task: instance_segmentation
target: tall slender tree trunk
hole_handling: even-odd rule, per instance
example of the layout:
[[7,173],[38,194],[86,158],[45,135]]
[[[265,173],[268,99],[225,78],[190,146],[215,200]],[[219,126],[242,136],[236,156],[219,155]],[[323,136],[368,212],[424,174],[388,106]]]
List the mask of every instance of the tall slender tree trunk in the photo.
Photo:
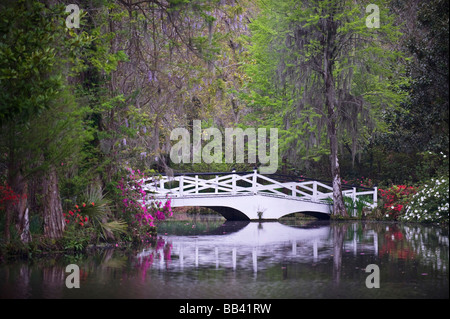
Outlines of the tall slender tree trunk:
[[10,236],[11,238],[10,231],[11,220],[12,214],[11,209],[7,206],[5,210],[5,214],[4,233],[4,239],[5,243],[9,243],[10,241]]
[[338,146],[337,129],[336,127],[338,115],[335,86],[333,75],[333,65],[334,67],[333,53],[336,43],[335,45],[337,27],[333,20],[331,15],[324,23],[326,37],[326,41],[324,44],[323,77],[325,86],[325,101],[327,109],[327,124],[328,136],[330,144],[330,155],[331,171],[333,190],[333,215],[348,216],[343,200],[340,170],[338,155]]
[[27,205],[27,184],[23,177],[18,173],[10,179],[8,183],[13,191],[17,195],[17,199],[14,201],[10,201],[6,206],[5,233],[5,241],[9,243],[11,235],[10,232],[10,228],[11,224],[15,222],[17,233],[23,243],[27,243],[31,241],[31,234],[29,228],[29,217]]
[[27,191],[28,187],[26,179],[23,176],[21,172],[21,160],[16,159],[14,133],[15,126],[12,126],[10,133],[10,140],[8,162],[8,170],[7,183],[11,188],[17,197],[15,201],[10,201],[6,206],[5,226],[4,230],[5,240],[8,243],[11,237],[10,231],[10,227],[13,222],[15,222],[17,232],[22,242],[27,243],[31,241],[31,234],[29,230],[29,218],[27,204]]
[[62,237],[65,226],[64,222],[62,206],[60,196],[58,183],[58,179],[55,167],[51,165],[51,167],[44,177],[42,179],[43,201],[44,235],[49,238],[57,239]]
[[328,131],[330,143],[330,149],[331,153],[330,155],[331,169],[333,192],[333,215],[348,216],[344,203],[343,199],[341,178],[340,173],[340,169],[338,155],[338,142],[335,121],[331,120],[328,126]]
[[28,184],[24,181],[24,187],[20,196],[19,194],[19,200],[16,206],[16,214],[17,218],[16,223],[16,228],[18,232],[20,238],[23,243],[29,243],[32,239],[29,227],[29,211],[27,203],[27,194]]

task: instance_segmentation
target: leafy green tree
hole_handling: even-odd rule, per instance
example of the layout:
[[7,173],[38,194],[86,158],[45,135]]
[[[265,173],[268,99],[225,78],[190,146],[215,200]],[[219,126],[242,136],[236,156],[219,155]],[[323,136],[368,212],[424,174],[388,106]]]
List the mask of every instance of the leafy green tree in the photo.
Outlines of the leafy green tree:
[[[324,154],[329,154],[330,171],[333,185],[334,215],[347,215],[343,201],[340,176],[339,149],[343,143],[350,143],[354,153],[367,142],[374,131],[381,128],[380,121],[383,110],[397,105],[402,97],[397,91],[403,77],[402,69],[396,66],[401,57],[399,52],[391,49],[386,43],[393,43],[399,35],[388,12],[387,1],[363,1],[356,4],[352,1],[266,1],[261,3],[262,13],[250,26],[252,33],[250,50],[253,58],[247,72],[255,78],[246,90],[246,99],[257,113],[256,118],[262,118],[266,125],[276,125],[282,129],[287,142],[284,147],[302,152],[313,149],[317,160]],[[372,28],[374,21],[367,21],[366,7],[370,4],[377,4],[380,21],[379,27]]]
[[[393,6],[393,10],[400,11],[399,21],[403,24],[404,33],[401,44],[405,53],[411,57],[408,66],[408,71],[412,81],[402,88],[408,93],[408,99],[398,108],[388,113],[386,119],[390,129],[388,134],[380,136],[379,143],[386,145],[387,150],[405,153],[412,156],[416,153],[430,151],[435,153],[444,152],[448,155],[449,135],[449,87],[448,83],[449,71],[449,26],[448,22],[449,16],[448,8],[449,0],[432,0],[434,1],[418,2],[411,7],[411,1],[397,1]],[[401,12],[408,12],[407,16]]]
[[62,237],[63,226],[61,201],[59,196],[57,168],[68,153],[69,147],[73,147],[71,152],[77,152],[76,145],[83,138],[80,111],[76,109],[70,92],[67,88],[68,77],[81,65],[74,66],[80,51],[90,40],[87,34],[74,32],[66,29],[65,22],[66,14],[62,5],[48,7],[38,1],[7,1],[0,5],[0,96],[0,120],[2,135],[0,146],[2,150],[2,158],[6,163],[6,182],[22,198],[17,205],[10,205],[6,208],[5,239],[9,240],[9,227],[12,220],[16,219],[17,228],[22,241],[27,242],[31,239],[28,228],[28,201],[26,195],[29,191],[31,181],[37,178],[41,180],[39,192],[43,200],[41,204],[43,208],[44,234],[48,237],[55,238]]
[[[103,7],[96,11],[105,13],[95,20],[97,26],[103,25],[100,29],[102,35],[113,34],[109,42],[110,46],[105,45],[102,51],[113,55],[123,48],[124,53],[128,58],[110,72],[100,72],[101,78],[89,79],[88,84],[97,81],[98,87],[89,88],[87,95],[93,96],[92,107],[97,109],[95,123],[98,130],[97,151],[96,158],[104,156],[104,176],[112,177],[119,167],[130,166],[144,170],[149,167],[160,170],[176,168],[167,160],[171,144],[169,137],[171,129],[182,126],[189,127],[194,119],[205,120],[212,119],[212,123],[220,127],[229,126],[239,120],[243,108],[235,94],[244,80],[238,69],[240,56],[243,51],[239,37],[246,29],[246,20],[243,5],[234,1],[216,1],[194,0],[190,1],[161,1],[143,2],[136,5],[128,1],[108,1],[106,13]],[[103,89],[96,98],[94,92]]]

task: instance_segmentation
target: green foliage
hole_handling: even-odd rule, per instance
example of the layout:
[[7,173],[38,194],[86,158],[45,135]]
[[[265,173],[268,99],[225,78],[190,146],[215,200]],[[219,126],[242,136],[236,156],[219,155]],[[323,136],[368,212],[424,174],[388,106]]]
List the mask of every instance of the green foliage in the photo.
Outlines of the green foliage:
[[[249,62],[241,67],[252,79],[243,87],[241,98],[251,107],[252,113],[246,118],[251,124],[264,123],[280,129],[282,138],[280,147],[284,157],[299,168],[304,168],[308,162],[316,162],[330,153],[328,137],[324,90],[323,70],[325,51],[330,52],[333,82],[336,92],[336,117],[338,134],[341,145],[348,145],[353,157],[367,145],[374,132],[385,130],[382,115],[384,109],[396,107],[406,94],[398,89],[405,80],[403,72],[401,53],[382,43],[386,41],[396,41],[399,36],[398,28],[393,25],[393,18],[389,13],[385,2],[364,2],[356,4],[352,1],[286,1],[265,1],[260,4],[262,12],[250,25],[252,36],[248,38]],[[383,22],[379,29],[370,29],[365,24],[365,6],[371,3],[379,4]],[[337,29],[332,44],[324,41],[329,35],[331,30],[324,27],[327,17]]]
[[[441,152],[448,156],[449,134],[448,126],[449,120],[449,89],[448,85],[449,37],[448,10],[442,10],[449,5],[449,0],[433,0],[419,3],[412,7],[410,1],[395,1],[390,4],[399,15],[398,20],[404,25],[402,29],[404,33],[400,43],[403,51],[410,57],[407,62],[407,69],[411,80],[398,87],[407,94],[408,98],[395,109],[387,110],[384,117],[387,129],[384,133],[374,137],[375,143],[381,147],[385,153],[390,152],[389,160],[399,161],[397,154],[404,158],[408,157],[411,160],[404,164],[413,182],[429,179],[443,174],[435,172],[440,169],[434,165],[438,163],[435,156]],[[399,171],[393,168],[385,175],[393,175]],[[405,20],[414,21],[414,23],[405,23]],[[445,168],[446,164],[441,162],[440,166]],[[389,171],[389,165],[385,166]]]
[[[37,117],[30,119],[29,124],[22,128],[20,138],[21,144],[17,150],[27,154],[33,171],[45,172],[51,166],[55,166],[61,169],[67,168],[77,164],[84,159],[84,154],[80,152],[84,143],[93,139],[93,132],[84,124],[83,120],[87,113],[88,109],[78,106],[68,88],[62,88],[60,93],[49,103],[50,108],[44,111]],[[39,167],[33,168],[34,163],[40,163]]]
[[[365,200],[361,198],[356,198],[355,201],[352,197],[344,196],[343,198],[346,209],[352,217],[362,218],[364,209],[369,207],[369,204]],[[328,197],[323,201],[327,202],[332,208],[333,202],[333,198]],[[338,216],[332,215],[335,218],[340,216]]]
[[86,191],[80,200],[79,204],[71,205],[72,209],[68,210],[64,215],[66,226],[62,240],[62,244],[65,249],[80,251],[85,249],[88,244],[96,243],[100,240],[104,242],[108,242],[114,240],[119,240],[123,235],[127,233],[127,224],[122,220],[114,218],[109,208],[110,202],[104,196],[101,188],[92,186],[86,189]]
[[63,238],[62,237],[61,243],[62,247],[66,250],[79,251],[83,251],[92,241],[92,235],[93,231],[92,228],[80,228],[73,226],[66,227]]
[[83,197],[83,202],[80,206],[80,209],[82,209],[83,215],[89,217],[89,220],[94,228],[98,237],[105,241],[109,241],[118,238],[127,231],[127,224],[122,220],[114,218],[110,209],[110,201],[104,196],[101,188],[93,186],[90,186],[87,190]]
[[48,103],[61,85],[61,77],[57,75],[48,75],[52,73],[56,59],[56,50],[50,46],[55,42],[55,28],[52,20],[45,17],[51,13],[39,2],[31,2],[31,8],[27,8],[27,2],[19,1],[12,6],[1,5],[0,10],[0,84],[2,88],[0,93],[1,109],[0,118],[2,122],[19,114],[23,118],[27,119],[44,108]]
[[0,93],[0,123],[14,119],[24,122],[43,111],[61,90],[64,84],[64,79],[62,71],[64,63],[76,62],[77,56],[80,51],[91,39],[84,34],[66,33],[65,28],[65,14],[63,6],[55,6],[48,8],[42,3],[35,1],[28,1],[20,0],[7,3],[0,6],[0,85],[2,89]]
[[[215,1],[199,0],[144,1],[135,6],[125,1],[105,0],[80,2],[81,24],[79,29],[66,29],[65,3],[45,4],[37,0],[2,1],[0,5],[0,181],[11,180],[20,173],[35,198],[36,210],[31,213],[32,234],[42,234],[42,219],[39,213],[41,195],[31,182],[41,177],[52,167],[57,167],[60,192],[66,211],[76,203],[85,202],[90,224],[84,229],[69,229],[65,234],[66,248],[83,249],[89,240],[113,240],[132,232],[117,213],[118,184],[126,167],[162,171],[169,166],[176,171],[245,171],[253,169],[253,165],[244,163],[199,163],[174,165],[167,160],[170,144],[168,137],[174,127],[189,127],[194,119],[203,120],[203,127],[217,127],[223,132],[225,127],[278,127],[283,169],[307,171],[310,176],[329,178],[328,158],[330,154],[322,72],[324,50],[328,44],[332,47],[332,76],[336,92],[337,122],[342,170],[345,177],[372,176],[382,185],[403,184],[431,184],[431,178],[448,175],[448,12],[448,0],[435,0],[413,4],[411,17],[402,13],[411,5],[405,0],[322,1],[310,0]],[[446,203],[426,197],[427,213],[417,207],[408,211],[410,220],[437,220],[428,212],[444,207]],[[381,28],[369,29],[365,24],[367,4],[378,4],[381,17]],[[336,38],[327,44],[327,29],[328,21],[335,22]],[[394,205],[396,217],[399,204],[403,215],[408,200],[404,198]],[[349,203],[348,207],[361,213],[363,203]],[[108,197],[93,185],[104,185]],[[389,215],[388,208],[383,207],[378,211]]]

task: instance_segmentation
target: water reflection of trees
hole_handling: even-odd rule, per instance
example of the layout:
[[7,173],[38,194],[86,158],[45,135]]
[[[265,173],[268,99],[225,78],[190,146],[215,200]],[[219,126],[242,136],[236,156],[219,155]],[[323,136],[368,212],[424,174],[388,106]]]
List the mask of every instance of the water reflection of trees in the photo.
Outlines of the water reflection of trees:
[[134,266],[138,270],[142,281],[144,281],[147,275],[147,271],[151,268],[155,260],[158,259],[162,262],[165,262],[166,268],[168,268],[171,261],[172,249],[172,244],[167,242],[161,237],[157,239],[156,243],[153,243],[142,248],[142,251],[137,256]]
[[404,234],[404,228],[396,224],[392,224],[394,225],[387,226],[385,231],[383,235],[381,246],[379,250],[379,256],[383,258],[386,254],[390,258],[406,260],[414,259],[416,256],[416,252],[411,244],[410,240],[407,240]]
[[417,225],[411,224],[407,225],[395,224],[379,224],[377,227],[377,232],[382,235],[380,239],[379,257],[389,260],[397,260],[410,261],[415,260],[420,262],[420,264],[430,266],[436,270],[447,271],[449,262],[449,243],[448,230],[440,227]]
[[[40,298],[60,298],[65,287],[65,266],[60,265],[58,261],[62,258],[46,258],[36,262],[18,261],[6,266],[2,269],[2,278],[0,294],[0,298],[13,298],[20,299],[33,297],[33,294],[37,291],[41,292]],[[37,287],[36,283],[40,284]]]
[[[439,227],[380,223],[373,222],[361,223],[334,222],[329,225],[329,234],[314,244],[298,242],[278,247],[277,253],[284,254],[284,259],[270,259],[275,255],[275,251],[258,256],[253,248],[249,255],[241,254],[236,257],[236,249],[226,253],[234,261],[232,270],[236,271],[236,261],[253,264],[254,274],[256,262],[265,269],[271,269],[269,262],[281,262],[289,260],[287,264],[282,263],[283,267],[276,267],[277,274],[287,278],[292,266],[298,261],[304,264],[307,259],[313,264],[321,263],[320,267],[330,266],[328,274],[332,271],[332,279],[335,287],[347,281],[347,276],[354,276],[347,271],[373,263],[384,265],[381,272],[386,276],[400,280],[415,280],[417,276],[416,269],[423,273],[440,273],[448,271],[449,257],[449,247],[448,230]],[[81,287],[88,282],[95,285],[113,281],[118,283],[120,279],[136,278],[143,282],[148,279],[150,269],[156,264],[157,269],[180,270],[179,263],[183,263],[183,256],[173,256],[174,245],[163,238],[159,238],[154,242],[142,248],[138,251],[130,250],[106,249],[94,251],[89,254],[37,259],[33,263],[23,262],[3,266],[2,275],[3,282],[0,296],[4,298],[25,298],[34,297],[53,298],[70,297],[82,292],[65,288],[66,275],[65,268],[71,262],[80,266]],[[180,250],[180,254],[184,253],[187,261],[187,254],[199,254],[198,248],[191,250]],[[314,258],[303,257],[305,251],[310,255],[314,253]],[[232,228],[219,232],[225,236]],[[198,266],[198,257],[192,265]],[[190,265],[184,262],[185,271]],[[352,257],[351,247],[355,249]],[[210,268],[202,267],[204,272]],[[245,271],[252,270],[248,266]],[[346,265],[351,261],[351,266]],[[174,264],[172,258],[176,259]]]
[[[420,225],[410,225],[378,223],[374,222],[364,223],[359,222],[354,224],[346,223],[332,223],[330,226],[330,240],[332,244],[333,254],[333,281],[336,286],[340,283],[342,272],[342,260],[344,252],[344,246],[352,242],[359,245],[359,249],[363,249],[363,243],[371,240],[374,247],[374,263],[380,263],[384,260],[407,263],[413,262],[417,265],[428,267],[427,269],[442,272],[448,271],[449,259],[449,243],[448,230],[444,228]],[[373,238],[368,238],[368,234],[372,234]]]
[[345,236],[348,228],[348,224],[336,224],[332,226],[333,238],[333,281],[335,284],[339,284],[341,275],[342,265],[342,261],[343,245]]
[[437,270],[447,271],[449,262],[449,242],[448,229],[435,227],[425,227],[421,225],[407,225],[403,227],[405,240],[408,241],[416,255],[421,258],[421,262],[430,266],[434,269]]

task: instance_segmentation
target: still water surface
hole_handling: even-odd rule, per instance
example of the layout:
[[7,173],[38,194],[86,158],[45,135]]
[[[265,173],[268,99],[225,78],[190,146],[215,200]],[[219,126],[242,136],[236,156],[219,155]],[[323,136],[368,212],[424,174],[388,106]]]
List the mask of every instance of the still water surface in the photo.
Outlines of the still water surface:
[[[161,234],[156,242],[134,250],[108,249],[85,255],[69,255],[0,264],[0,298],[226,298],[271,298],[449,298],[449,244],[448,229],[428,226],[372,222],[305,222],[295,225],[291,225],[274,222],[230,222],[216,221],[190,222],[170,221],[158,228]],[[67,289],[65,283],[68,274],[64,268],[69,264],[77,264],[80,269],[80,288]],[[379,266],[380,288],[367,288],[366,279],[371,273],[365,270],[370,263]]]

